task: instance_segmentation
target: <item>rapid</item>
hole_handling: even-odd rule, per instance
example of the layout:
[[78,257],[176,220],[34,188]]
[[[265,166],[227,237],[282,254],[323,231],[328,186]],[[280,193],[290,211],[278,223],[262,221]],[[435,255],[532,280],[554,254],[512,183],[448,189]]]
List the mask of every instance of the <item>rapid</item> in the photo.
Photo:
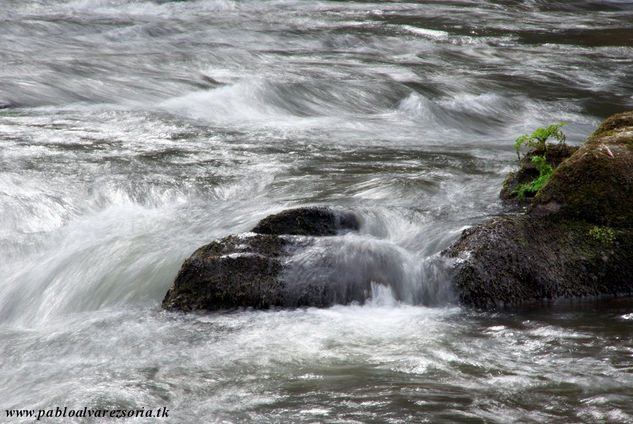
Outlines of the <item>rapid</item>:
[[[35,422],[34,418],[8,417],[6,410],[46,410],[58,407],[121,410],[169,408],[169,417],[119,419],[115,422],[224,423],[504,423],[633,422],[633,302],[622,299],[577,301],[503,312],[480,312],[458,306],[439,253],[458,238],[462,230],[506,211],[497,198],[504,176],[516,166],[515,137],[562,120],[569,144],[580,144],[608,115],[633,108],[633,1],[441,0],[418,2],[389,1],[211,0],[3,0],[0,4],[0,422]],[[167,313],[159,307],[183,260],[199,247],[215,239],[248,231],[259,219],[290,207],[328,205],[355,212],[361,223],[360,232],[325,238],[306,254],[305,261],[323,254],[336,258],[338,265],[295,278],[334,278],[347,272],[375,275],[393,288],[375,283],[370,302],[343,306],[202,314]],[[103,418],[50,418],[48,422],[110,422]]]

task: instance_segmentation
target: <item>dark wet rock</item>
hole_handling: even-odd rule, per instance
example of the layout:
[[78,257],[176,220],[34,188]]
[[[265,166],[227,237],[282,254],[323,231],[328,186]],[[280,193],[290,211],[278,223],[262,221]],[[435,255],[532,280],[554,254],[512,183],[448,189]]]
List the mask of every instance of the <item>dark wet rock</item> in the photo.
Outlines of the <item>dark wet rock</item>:
[[163,308],[170,310],[214,310],[244,307],[264,308],[281,304],[284,285],[279,279],[282,266],[282,262],[288,242],[280,237],[269,235],[259,235],[252,237],[230,236],[202,247],[194,252],[183,264],[172,287],[167,293],[163,301]]
[[[213,242],[195,251],[183,264],[172,287],[167,293],[162,304],[164,309],[185,311],[200,310],[214,311],[246,307],[256,308],[313,306],[322,307],[338,303],[364,302],[368,297],[371,285],[371,277],[352,278],[342,284],[335,278],[315,278],[310,269],[303,269],[301,260],[295,259],[315,242],[314,236],[334,235],[339,231],[357,229],[358,223],[354,215],[325,208],[301,208],[286,211],[265,218],[251,231],[258,234],[233,235]],[[331,270],[334,265],[328,256],[317,256],[316,260],[305,261],[315,270],[324,269]]]
[[342,231],[356,231],[359,227],[359,223],[355,215],[349,212],[339,211],[324,207],[307,207],[287,210],[267,217],[261,220],[252,230],[252,232],[263,234],[306,235],[313,236],[323,236],[334,235]]
[[454,281],[462,303],[488,310],[503,305],[516,305],[529,302],[559,298],[625,294],[633,292],[633,231],[626,229],[613,230],[613,240],[605,232],[601,238],[601,228],[584,221],[560,221],[549,218],[541,220],[529,215],[501,218],[467,230],[463,233],[459,241],[446,252],[448,256],[456,258],[456,273]]
[[633,294],[633,111],[608,118],[582,146],[556,168],[546,184],[535,195],[524,214],[499,218],[464,231],[460,239],[443,254],[454,259],[454,282],[462,303],[487,309],[502,305],[512,305],[557,298],[570,298],[587,296]]

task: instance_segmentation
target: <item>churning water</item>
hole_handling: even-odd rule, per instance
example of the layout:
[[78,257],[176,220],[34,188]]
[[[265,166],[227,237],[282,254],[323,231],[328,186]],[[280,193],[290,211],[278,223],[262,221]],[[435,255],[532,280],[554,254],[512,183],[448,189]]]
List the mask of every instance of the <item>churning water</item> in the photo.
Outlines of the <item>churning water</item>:
[[[288,423],[445,422],[633,422],[633,304],[625,301],[590,302],[495,314],[467,310],[456,305],[447,277],[438,269],[439,253],[458,237],[462,229],[504,212],[496,197],[505,174],[514,166],[513,138],[540,126],[565,120],[569,143],[578,144],[609,114],[633,108],[633,1],[541,0],[399,2],[331,1],[2,0],[0,7],[0,411],[3,422],[34,422],[34,418],[7,417],[7,410],[102,409],[169,409],[169,417],[119,419],[115,422],[179,423],[226,422]],[[323,239],[298,259],[308,264],[321,254],[336,257],[336,268],[295,274],[297,281],[356,272],[375,277],[373,297],[368,304],[278,311],[241,311],[223,314],[189,315],[162,312],[159,305],[183,260],[198,247],[218,237],[249,231],[259,219],[287,207],[327,204],[356,212],[362,222],[361,232]],[[91,422],[86,418],[48,418],[48,422]]]

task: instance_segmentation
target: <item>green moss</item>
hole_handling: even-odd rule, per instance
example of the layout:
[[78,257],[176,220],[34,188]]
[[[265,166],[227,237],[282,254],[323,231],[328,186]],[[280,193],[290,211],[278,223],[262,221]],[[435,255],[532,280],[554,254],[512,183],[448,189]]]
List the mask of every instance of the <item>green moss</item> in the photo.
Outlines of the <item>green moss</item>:
[[621,151],[612,157],[598,149],[586,145],[556,169],[546,185],[535,196],[535,203],[546,204],[553,201],[560,205],[563,214],[572,218],[586,220],[595,224],[612,226],[633,225],[633,216],[630,212],[633,208],[633,182],[630,177],[633,173],[633,159],[629,153],[625,154]]
[[591,237],[602,244],[608,246],[612,246],[615,241],[615,231],[611,227],[605,226],[599,226],[595,225],[588,232]]
[[613,115],[601,123],[601,124],[594,132],[589,138],[592,139],[597,137],[601,137],[608,136],[618,129],[625,127],[633,127],[633,112],[629,111]]

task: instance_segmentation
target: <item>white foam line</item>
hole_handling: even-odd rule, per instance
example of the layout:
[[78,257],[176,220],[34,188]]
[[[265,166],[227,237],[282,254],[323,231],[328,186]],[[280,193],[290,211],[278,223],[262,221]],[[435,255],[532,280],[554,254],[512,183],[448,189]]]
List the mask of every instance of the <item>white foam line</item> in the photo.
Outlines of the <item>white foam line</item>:
[[444,40],[449,38],[449,33],[439,30],[435,30],[417,27],[409,25],[404,25],[400,27],[405,30],[414,34],[422,36],[426,38],[438,39],[439,40]]

